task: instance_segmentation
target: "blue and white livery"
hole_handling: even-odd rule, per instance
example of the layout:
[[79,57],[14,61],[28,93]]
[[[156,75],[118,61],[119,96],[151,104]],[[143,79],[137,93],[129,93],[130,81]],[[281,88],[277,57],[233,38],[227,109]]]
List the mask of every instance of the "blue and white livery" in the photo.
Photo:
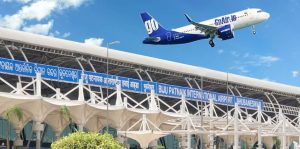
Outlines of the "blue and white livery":
[[165,45],[168,44],[182,44],[191,42],[202,39],[209,39],[209,43],[211,47],[215,46],[213,39],[217,37],[223,40],[226,40],[234,38],[234,31],[240,29],[247,27],[252,26],[252,30],[254,35],[256,33],[254,24],[255,25],[262,22],[266,20],[270,17],[270,14],[261,10],[262,9],[251,8],[253,9],[248,9],[230,14],[218,17],[208,20],[200,22],[194,22],[186,13],[185,15],[187,19],[191,24],[186,26],[170,30],[168,30],[163,27],[150,15],[147,12],[141,13],[141,16],[149,36],[149,37],[145,38],[143,42],[145,44]]

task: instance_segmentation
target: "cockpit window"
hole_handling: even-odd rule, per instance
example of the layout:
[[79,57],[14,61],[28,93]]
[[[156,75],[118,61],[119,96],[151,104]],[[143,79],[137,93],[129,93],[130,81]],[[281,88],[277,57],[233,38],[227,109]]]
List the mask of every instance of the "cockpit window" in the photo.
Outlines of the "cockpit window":
[[258,10],[257,13],[259,13],[264,12],[262,10]]

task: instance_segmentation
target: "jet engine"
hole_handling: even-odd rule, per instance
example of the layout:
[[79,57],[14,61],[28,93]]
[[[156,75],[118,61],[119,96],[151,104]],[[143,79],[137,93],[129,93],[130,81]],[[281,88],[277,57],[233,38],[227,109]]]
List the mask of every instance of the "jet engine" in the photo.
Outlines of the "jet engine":
[[226,40],[234,38],[234,31],[232,30],[233,28],[233,26],[229,24],[227,25],[225,25],[221,27],[219,27],[217,32],[218,38],[221,38],[222,40]]

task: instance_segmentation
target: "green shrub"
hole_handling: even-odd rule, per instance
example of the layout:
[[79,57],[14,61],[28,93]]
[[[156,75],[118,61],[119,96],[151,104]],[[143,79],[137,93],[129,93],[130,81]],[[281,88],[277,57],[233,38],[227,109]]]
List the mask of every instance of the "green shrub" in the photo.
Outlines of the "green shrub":
[[117,142],[111,135],[107,133],[102,135],[98,133],[88,132],[89,133],[83,132],[75,132],[56,141],[51,144],[51,148],[54,149],[125,149],[122,145]]

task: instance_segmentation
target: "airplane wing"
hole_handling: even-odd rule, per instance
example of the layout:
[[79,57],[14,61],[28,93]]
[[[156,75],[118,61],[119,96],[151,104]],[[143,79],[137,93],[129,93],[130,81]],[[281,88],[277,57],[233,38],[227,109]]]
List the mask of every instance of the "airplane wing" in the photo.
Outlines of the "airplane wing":
[[202,31],[207,35],[214,34],[217,32],[218,28],[213,26],[202,24],[195,22],[186,14],[184,14],[188,21],[198,29]]

